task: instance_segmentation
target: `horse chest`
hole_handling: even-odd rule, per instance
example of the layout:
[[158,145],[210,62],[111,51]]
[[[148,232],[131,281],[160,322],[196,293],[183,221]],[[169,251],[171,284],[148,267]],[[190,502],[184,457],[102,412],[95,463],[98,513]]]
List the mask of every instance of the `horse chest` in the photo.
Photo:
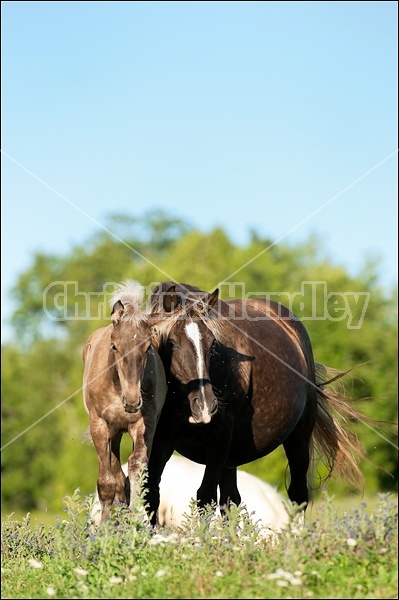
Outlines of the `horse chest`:
[[118,403],[108,405],[106,409],[102,413],[101,417],[105,420],[108,426],[116,430],[123,431],[127,431],[129,425],[136,423],[140,419],[142,415],[140,410],[136,413],[129,413],[125,412],[118,397]]

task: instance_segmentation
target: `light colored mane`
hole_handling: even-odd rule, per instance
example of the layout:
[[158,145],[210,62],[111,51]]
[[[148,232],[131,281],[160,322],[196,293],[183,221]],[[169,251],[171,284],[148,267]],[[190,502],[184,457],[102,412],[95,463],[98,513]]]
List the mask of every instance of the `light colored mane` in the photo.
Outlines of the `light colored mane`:
[[142,305],[144,297],[144,288],[140,283],[134,280],[126,280],[123,284],[119,284],[116,290],[110,300],[111,311],[116,302],[120,301],[125,306],[125,314],[123,320],[143,319],[145,316]]
[[206,326],[211,332],[217,341],[222,342],[223,334],[223,329],[224,321],[220,319],[220,315],[216,311],[212,310],[207,312],[205,308],[205,305],[202,301],[198,301],[193,304],[191,313],[192,312],[194,319],[200,319]]
[[223,330],[224,322],[219,319],[219,315],[215,311],[207,312],[204,309],[205,304],[201,301],[190,304],[187,308],[180,307],[173,313],[169,316],[164,316],[156,325],[162,341],[166,341],[173,326],[180,320],[187,320],[187,322],[198,320],[202,321],[214,336],[217,341],[222,342],[223,340]]

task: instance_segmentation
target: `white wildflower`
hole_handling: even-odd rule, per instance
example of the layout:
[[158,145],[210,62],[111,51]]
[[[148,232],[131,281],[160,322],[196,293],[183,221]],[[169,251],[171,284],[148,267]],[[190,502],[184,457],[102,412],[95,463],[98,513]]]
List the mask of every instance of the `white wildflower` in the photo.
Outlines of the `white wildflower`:
[[347,545],[351,547],[355,547],[357,544],[357,543],[356,539],[352,538],[348,538],[346,541]]
[[28,560],[29,564],[33,567],[37,569],[39,569],[43,568],[43,564],[39,561],[36,560],[32,558]]
[[315,570],[312,570],[311,572],[311,576],[312,575],[320,579],[321,577],[319,573]]
[[134,565],[136,566],[133,566],[130,570],[131,573],[135,573],[139,570],[139,566],[138,565]]
[[80,575],[85,576],[88,574],[88,573],[89,572],[84,569],[77,567],[75,569],[74,567],[74,572]]
[[159,569],[156,573],[156,577],[163,577],[166,573],[167,572],[163,569]]
[[46,589],[46,593],[50,596],[54,596],[56,592],[54,588],[50,586]]
[[151,539],[149,542],[150,545],[156,545],[167,542],[167,538],[164,536],[160,534],[155,534]]
[[223,575],[223,573],[219,570],[217,571],[215,572],[217,573],[215,573],[217,577],[222,577]]
[[124,578],[116,576],[112,576],[111,578],[110,576],[109,582],[112,584],[118,584],[122,582]]
[[302,580],[300,576],[303,573],[300,571],[295,571],[294,575],[291,573],[280,568],[278,568],[275,572],[266,576],[266,578],[270,580],[275,579],[277,580],[277,584],[284,587],[290,584],[293,585],[302,585]]
[[152,538],[149,543],[150,545],[154,545],[170,543],[177,543],[178,539],[178,534],[176,533],[172,533],[168,536],[165,536],[161,534],[155,534]]

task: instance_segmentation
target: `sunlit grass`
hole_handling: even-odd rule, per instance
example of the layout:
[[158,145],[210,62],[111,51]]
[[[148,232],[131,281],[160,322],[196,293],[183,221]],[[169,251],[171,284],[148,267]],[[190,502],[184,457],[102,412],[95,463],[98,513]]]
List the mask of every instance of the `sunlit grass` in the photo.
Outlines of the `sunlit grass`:
[[[380,502],[380,497],[377,493],[373,495],[347,495],[343,496],[335,495],[330,495],[338,515],[345,511],[357,509],[364,504],[366,512],[371,513]],[[31,527],[41,524],[55,526],[57,519],[64,519],[64,511],[57,512],[33,509],[29,511]],[[3,522],[11,513],[14,520],[22,520],[26,517],[27,512],[17,509],[13,511],[6,511],[2,510],[1,518]],[[306,513],[308,519],[312,519],[318,506],[323,502],[322,496],[310,503]],[[392,502],[398,505],[398,494],[389,493]]]
[[344,503],[326,494],[313,506],[304,526],[296,507],[289,505],[291,519],[287,529],[268,538],[262,536],[245,511],[233,507],[228,521],[214,517],[211,508],[202,515],[193,504],[179,532],[167,527],[152,529],[144,518],[142,498],[133,512],[121,505],[116,505],[113,516],[98,529],[86,523],[91,497],[82,498],[78,491],[65,499],[65,513],[53,524],[39,525],[31,518],[16,519],[15,515],[2,522],[2,598],[12,598],[214,598],[397,598],[397,498],[383,494],[373,500],[372,509],[363,498],[349,499]]

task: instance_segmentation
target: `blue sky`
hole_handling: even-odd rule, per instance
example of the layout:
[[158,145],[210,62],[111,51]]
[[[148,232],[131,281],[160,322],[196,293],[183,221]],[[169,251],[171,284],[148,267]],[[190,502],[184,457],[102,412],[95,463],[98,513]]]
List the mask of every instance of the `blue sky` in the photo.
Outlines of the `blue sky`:
[[63,254],[95,232],[110,213],[123,212],[137,216],[157,207],[186,220],[205,232],[220,224],[236,244],[246,244],[250,228],[269,238],[294,244],[318,233],[332,262],[346,266],[352,275],[360,271],[368,257],[381,258],[380,282],[388,288],[397,282],[397,2],[2,2],[2,325],[14,309],[8,293],[20,273],[29,267],[36,251]]

